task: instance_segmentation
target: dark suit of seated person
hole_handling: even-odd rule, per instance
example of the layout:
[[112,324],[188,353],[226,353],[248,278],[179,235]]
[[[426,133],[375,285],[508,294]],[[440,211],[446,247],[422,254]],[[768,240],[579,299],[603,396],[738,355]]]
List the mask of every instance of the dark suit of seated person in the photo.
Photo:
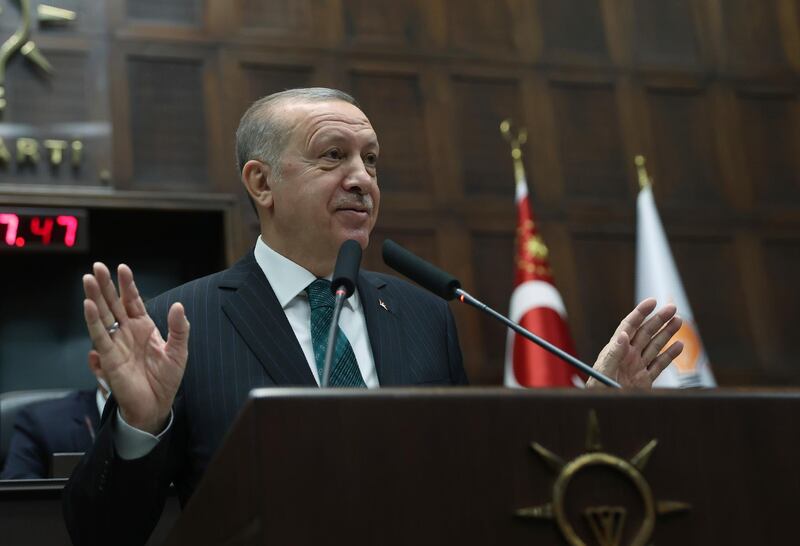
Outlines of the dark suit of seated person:
[[103,385],[102,372],[95,352],[90,357],[89,367],[98,379],[98,389],[75,391],[62,398],[34,403],[20,409],[16,417],[7,455],[0,477],[0,479],[41,479],[50,477],[51,460],[54,453],[68,453],[85,452],[91,448],[109,392]]
[[[113,394],[93,447],[73,473],[63,495],[66,525],[75,544],[144,544],[160,516],[170,482],[174,482],[181,505],[185,505],[251,388],[269,386],[317,386],[330,316],[324,317],[324,279],[330,279],[340,245],[350,238],[366,248],[378,214],[380,193],[377,182],[378,140],[369,120],[348,94],[328,89],[287,90],[257,101],[243,116],[236,137],[240,177],[259,214],[261,233],[254,249],[228,270],[185,284],[143,304],[128,266],[119,265],[117,287],[104,263],[94,263],[92,274],[84,276],[84,317]],[[467,382],[452,313],[444,300],[395,277],[361,270],[354,295],[343,311],[331,385],[374,388],[381,386],[463,384]],[[678,343],[660,352],[680,326],[674,306],[667,306],[648,319],[656,304],[652,299],[641,303],[622,323],[594,366],[626,386],[646,388],[682,349]]]
[[19,410],[14,425],[14,429],[5,463],[0,474],[0,479],[41,479],[50,477],[51,460],[54,453],[66,453],[85,452],[91,447],[95,431],[99,423],[98,390],[83,390],[73,392],[62,398],[33,403]]

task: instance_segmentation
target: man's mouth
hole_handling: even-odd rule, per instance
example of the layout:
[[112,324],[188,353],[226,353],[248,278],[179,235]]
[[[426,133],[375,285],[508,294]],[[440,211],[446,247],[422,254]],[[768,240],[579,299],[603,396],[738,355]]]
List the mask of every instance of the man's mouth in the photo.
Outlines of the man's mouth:
[[358,213],[365,214],[369,214],[370,210],[365,207],[347,206],[349,207],[341,207],[336,210],[339,211],[345,211]]

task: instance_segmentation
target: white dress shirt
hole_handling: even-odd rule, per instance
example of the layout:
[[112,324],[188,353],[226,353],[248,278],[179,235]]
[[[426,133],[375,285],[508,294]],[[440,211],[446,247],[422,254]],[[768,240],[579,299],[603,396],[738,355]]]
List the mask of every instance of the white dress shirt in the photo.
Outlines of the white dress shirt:
[[107,399],[102,393],[99,387],[96,391],[96,402],[98,410],[98,416],[102,416],[105,406]]
[[[305,288],[317,278],[312,273],[273,250],[259,236],[254,249],[255,259],[273,290],[301,347],[311,372],[318,385],[320,381],[313,349],[310,320],[311,312]],[[365,317],[358,293],[356,290],[343,306],[339,321],[340,326],[352,347],[363,379],[368,388],[379,388],[379,382],[367,330]],[[153,435],[128,425],[117,410],[114,442],[119,457],[129,460],[141,457],[149,453],[172,425],[173,417],[171,412],[166,428],[157,436]]]
[[[259,237],[254,251],[256,261],[264,273],[285,313],[290,325],[296,336],[312,373],[319,385],[320,380],[315,360],[311,335],[311,312],[305,288],[317,278],[309,271],[273,250]],[[380,387],[368,335],[364,313],[357,290],[346,300],[341,312],[339,323],[353,350],[364,382],[370,388]],[[326,279],[331,280],[331,274]]]

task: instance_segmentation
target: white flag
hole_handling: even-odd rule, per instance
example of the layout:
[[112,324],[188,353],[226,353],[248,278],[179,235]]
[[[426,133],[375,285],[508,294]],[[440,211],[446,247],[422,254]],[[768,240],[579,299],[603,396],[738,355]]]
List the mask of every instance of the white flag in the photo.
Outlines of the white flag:
[[696,324],[656,208],[651,187],[648,183],[640,190],[637,201],[637,251],[636,274],[636,302],[640,301],[648,297],[655,297],[660,304],[674,303],[683,322],[679,331],[673,339],[681,341],[684,346],[683,352],[662,373],[654,383],[654,387],[680,388],[701,387],[715,387],[716,383]]

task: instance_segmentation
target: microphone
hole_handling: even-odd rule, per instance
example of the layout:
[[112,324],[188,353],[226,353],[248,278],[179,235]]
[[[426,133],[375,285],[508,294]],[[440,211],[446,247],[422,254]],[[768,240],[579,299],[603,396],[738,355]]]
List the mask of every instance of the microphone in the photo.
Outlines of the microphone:
[[351,239],[344,242],[340,248],[333,274],[331,288],[332,292],[336,295],[338,289],[344,288],[346,297],[350,297],[354,293],[356,286],[356,281],[362,256],[362,249],[360,245],[357,241]]
[[338,321],[344,301],[354,293],[362,254],[361,244],[354,240],[347,240],[341,246],[337,258],[331,284],[331,289],[335,297],[333,314],[329,330],[322,376],[319,381],[322,388],[328,387],[334,350],[338,333]]
[[608,386],[621,388],[620,384],[581,361],[502,315],[461,289],[461,284],[456,278],[415,255],[391,240],[387,239],[383,244],[382,252],[384,261],[388,266],[414,281],[435,294],[447,300],[457,298],[462,302],[473,306],[494,318],[524,337],[591,377]]
[[416,282],[428,290],[448,301],[456,297],[456,290],[461,287],[460,281],[453,276],[422,259],[390,239],[386,239],[383,244],[382,249],[383,260],[388,266]]

